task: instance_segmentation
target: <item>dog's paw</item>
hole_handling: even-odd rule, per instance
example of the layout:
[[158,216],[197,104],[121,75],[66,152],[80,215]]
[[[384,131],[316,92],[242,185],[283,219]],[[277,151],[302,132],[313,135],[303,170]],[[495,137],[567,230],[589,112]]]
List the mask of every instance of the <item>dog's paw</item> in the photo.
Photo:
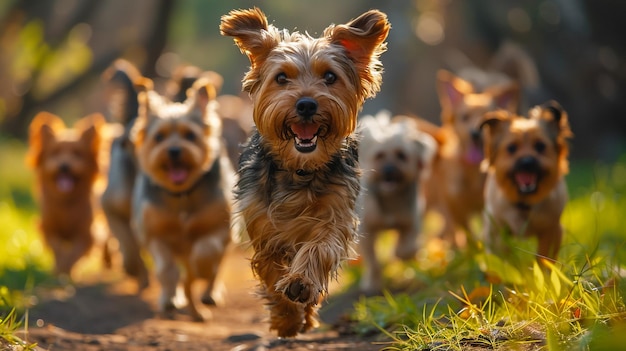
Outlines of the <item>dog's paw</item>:
[[212,296],[208,295],[204,296],[202,296],[201,301],[204,305],[212,306],[216,306],[217,304],[215,300],[214,300]]
[[316,304],[322,289],[318,287],[309,279],[302,276],[295,276],[295,277],[284,279],[280,282],[277,290],[281,291],[284,295],[292,301],[307,304]]

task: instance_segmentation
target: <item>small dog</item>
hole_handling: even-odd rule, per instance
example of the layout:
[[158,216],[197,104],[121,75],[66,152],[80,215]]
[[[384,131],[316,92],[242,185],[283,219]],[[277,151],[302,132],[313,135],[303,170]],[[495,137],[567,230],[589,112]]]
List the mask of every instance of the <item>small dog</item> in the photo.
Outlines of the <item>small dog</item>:
[[484,195],[485,201],[485,235],[493,249],[502,252],[502,230],[509,230],[514,236],[536,236],[538,240],[538,257],[555,260],[559,251],[563,232],[560,222],[560,217],[567,200],[567,190],[564,177],[568,172],[568,146],[567,141],[572,135],[568,122],[567,114],[558,103],[551,101],[543,105],[531,108],[528,118],[521,117],[506,111],[497,111],[489,113],[485,116],[481,126],[486,129],[485,140],[485,159],[482,166],[487,173]]
[[357,158],[357,142],[354,136],[358,113],[365,99],[372,97],[378,92],[382,83],[382,65],[378,58],[386,47],[384,43],[390,27],[385,14],[376,10],[369,11],[346,24],[329,26],[318,39],[298,32],[290,33],[268,24],[267,18],[261,10],[255,9],[235,10],[222,17],[220,28],[222,35],[234,37],[236,44],[250,58],[251,68],[243,78],[243,90],[250,94],[253,102],[253,118],[257,129],[249,139],[240,159],[238,183],[235,192],[237,210],[242,217],[254,251],[251,263],[254,272],[260,280],[259,294],[267,300],[270,311],[270,330],[276,330],[279,337],[291,337],[317,326],[317,305],[328,292],[329,278],[334,277],[342,262],[353,255],[358,220],[355,205],[359,190],[359,168]]
[[[442,127],[429,126],[425,121],[420,121],[420,127],[433,135],[440,144],[439,150],[434,162],[431,177],[425,182],[427,206],[440,212],[444,218],[444,226],[441,236],[458,247],[464,247],[471,238],[467,236],[471,232],[469,223],[472,216],[480,214],[483,208],[483,189],[485,176],[480,170],[480,163],[483,159],[481,134],[479,127],[485,113],[497,109],[505,109],[513,112],[517,111],[519,100],[519,88],[512,80],[505,84],[496,85],[481,91],[476,91],[471,83],[445,70],[439,70],[437,77],[437,89],[442,109],[441,117]],[[466,233],[456,233],[460,228]]]
[[29,149],[26,162],[35,171],[37,182],[37,193],[41,211],[40,229],[43,235],[44,241],[52,250],[54,257],[56,274],[71,276],[72,269],[79,259],[86,255],[94,245],[93,223],[94,219],[94,185],[99,176],[99,165],[98,160],[100,144],[100,129],[104,122],[104,117],[99,114],[92,114],[77,121],[73,128],[67,128],[59,117],[47,112],[39,112],[29,126]]
[[368,116],[361,117],[359,129],[362,137],[360,142],[359,157],[363,172],[361,180],[361,194],[358,200],[360,245],[360,253],[363,259],[364,271],[360,284],[361,290],[367,293],[379,292],[383,287],[381,267],[375,253],[375,241],[379,232],[391,229],[396,230],[399,235],[395,253],[398,258],[405,260],[415,257],[417,250],[417,237],[421,230],[421,221],[424,209],[424,200],[420,185],[421,179],[428,174],[433,156],[437,147],[436,141],[429,135],[418,130],[414,119],[406,116],[397,116],[391,119],[389,113],[381,112],[374,117]]
[[231,240],[230,220],[231,206],[231,190],[234,185],[234,173],[223,144],[221,120],[215,111],[215,89],[207,79],[198,79],[188,91],[188,99],[183,103],[173,103],[152,90],[139,93],[139,114],[130,134],[139,168],[133,189],[132,208],[132,224],[134,232],[141,246],[147,248],[153,257],[157,278],[161,286],[161,292],[158,304],[160,312],[169,319],[176,310],[174,300],[179,280],[178,262],[186,269],[183,286],[190,314],[196,320],[204,320],[196,307],[191,289],[196,278],[205,279],[208,283],[201,300],[205,304],[213,306],[216,302],[212,295],[216,276],[224,253]]

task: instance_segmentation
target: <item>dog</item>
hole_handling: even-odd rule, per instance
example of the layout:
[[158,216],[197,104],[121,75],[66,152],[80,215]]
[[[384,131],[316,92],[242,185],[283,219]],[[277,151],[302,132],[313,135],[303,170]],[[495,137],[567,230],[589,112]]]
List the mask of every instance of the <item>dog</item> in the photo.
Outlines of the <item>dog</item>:
[[385,14],[373,9],[345,24],[328,26],[319,39],[297,32],[290,33],[270,25],[264,13],[258,8],[243,10],[234,10],[222,17],[220,29],[222,35],[234,37],[235,44],[250,58],[251,67],[243,79],[243,90],[249,93],[253,102],[253,117],[256,128],[244,147],[239,164],[239,180],[235,190],[236,210],[242,218],[254,252],[251,261],[253,271],[260,281],[259,294],[266,299],[270,310],[270,330],[276,330],[279,337],[291,337],[318,326],[317,305],[328,292],[329,278],[335,277],[342,262],[354,255],[354,244],[357,239],[356,199],[360,188],[357,143],[355,132],[358,114],[365,99],[372,97],[378,92],[382,83],[382,64],[378,57],[386,48],[385,40],[391,27]]
[[364,268],[360,284],[361,290],[367,293],[379,292],[383,288],[381,266],[376,257],[375,246],[377,235],[384,230],[397,230],[398,240],[394,254],[400,259],[407,260],[415,257],[418,247],[417,237],[421,230],[421,222],[425,206],[420,182],[429,172],[431,162],[437,147],[436,141],[428,134],[418,130],[415,119],[405,116],[395,116],[392,120],[389,113],[383,111],[374,116],[365,116],[360,119],[359,128],[361,138],[359,152],[359,158],[363,173],[361,179],[361,192],[358,203],[359,221],[359,252],[363,260]]
[[469,220],[475,215],[480,215],[483,209],[483,189],[485,176],[479,168],[483,159],[482,140],[479,127],[485,113],[498,109],[505,109],[513,112],[517,111],[519,103],[519,87],[512,79],[504,83],[496,84],[483,90],[476,90],[470,82],[446,70],[439,70],[437,76],[437,90],[442,110],[441,115],[441,127],[435,126],[423,120],[419,122],[420,128],[433,136],[439,144],[438,152],[433,163],[431,177],[424,181],[428,208],[438,211],[444,217],[444,226],[440,236],[457,247],[465,247],[469,243],[473,243]]
[[[155,90],[153,82],[142,75],[132,63],[123,59],[118,59],[103,73],[102,78],[106,87],[110,119],[123,126],[123,132],[114,140],[110,149],[110,167],[108,173],[108,184],[102,196],[101,201],[109,226],[119,243],[125,272],[137,280],[139,292],[149,285],[147,270],[143,261],[137,254],[141,250],[131,228],[131,208],[132,196],[137,170],[137,161],[135,157],[134,146],[130,139],[131,131],[138,114],[138,94],[143,91]],[[236,162],[240,152],[240,146],[245,140],[247,135],[241,122],[246,118],[237,114],[240,108],[245,110],[246,101],[235,101],[228,96],[222,101],[223,96],[218,96],[217,114],[222,118],[223,134],[231,161]],[[165,90],[164,97],[173,102],[183,102],[187,99],[186,92],[200,78],[208,79],[217,91],[222,86],[223,78],[218,73],[211,71],[204,71],[193,65],[180,65],[174,71],[171,78],[165,82]]]
[[132,228],[139,245],[149,251],[153,259],[157,278],[162,289],[158,302],[159,312],[167,318],[173,317],[177,309],[174,301],[179,280],[178,264],[183,265],[185,272],[183,286],[189,312],[194,320],[204,320],[197,308],[192,293],[192,283],[199,278],[208,282],[200,301],[207,305],[216,305],[216,300],[212,295],[216,277],[224,253],[231,240],[230,219],[234,173],[221,136],[221,120],[216,112],[215,89],[207,79],[198,79],[188,91],[188,99],[183,103],[172,102],[152,90],[139,92],[139,112],[131,133],[138,169],[132,196]]
[[550,101],[542,105],[532,108],[526,118],[504,111],[497,111],[486,114],[481,125],[485,130],[485,158],[481,166],[487,174],[484,192],[485,206],[484,231],[491,249],[498,253],[503,253],[502,236],[507,231],[514,235],[523,237],[536,236],[538,243],[537,258],[557,259],[563,233],[560,218],[568,198],[566,183],[564,177],[568,172],[568,140],[573,137],[568,121],[567,114],[557,102]]
[[40,228],[44,241],[53,252],[54,260],[54,271],[56,275],[71,277],[72,270],[76,263],[90,251],[94,245],[94,218],[96,210],[94,206],[95,197],[94,186],[100,175],[99,160],[101,138],[100,131],[105,119],[101,114],[92,114],[77,121],[72,128],[68,128],[59,116],[43,111],[36,115],[29,127],[29,148],[26,159],[27,164],[34,170],[36,176],[37,194],[41,212]]

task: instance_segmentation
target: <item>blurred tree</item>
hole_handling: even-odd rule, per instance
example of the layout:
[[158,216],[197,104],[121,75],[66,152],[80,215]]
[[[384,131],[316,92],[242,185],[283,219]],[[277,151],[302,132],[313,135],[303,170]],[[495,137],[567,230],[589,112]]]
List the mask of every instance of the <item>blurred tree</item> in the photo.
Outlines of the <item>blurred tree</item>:
[[97,80],[100,74],[118,57],[131,56],[146,76],[154,76],[156,63],[166,46],[169,22],[172,12],[174,0],[139,0],[132,3],[120,0],[103,1],[93,0],[22,0],[13,2],[6,11],[0,23],[0,63],[0,82],[4,82],[0,92],[0,130],[9,136],[24,137],[30,120],[37,110],[49,108],[60,99],[69,95],[81,95],[90,82]]

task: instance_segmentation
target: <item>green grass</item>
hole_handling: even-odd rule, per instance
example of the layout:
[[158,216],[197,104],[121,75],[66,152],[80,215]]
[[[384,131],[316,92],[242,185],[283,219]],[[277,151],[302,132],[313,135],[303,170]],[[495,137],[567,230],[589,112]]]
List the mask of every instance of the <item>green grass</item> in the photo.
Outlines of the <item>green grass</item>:
[[25,167],[24,158],[26,150],[24,143],[11,140],[0,139],[0,171],[0,222],[2,226],[0,230],[0,295],[0,349],[23,350],[34,350],[35,345],[26,343],[15,336],[15,332],[27,326],[27,312],[35,287],[51,280],[50,271],[52,264],[52,258],[50,254],[44,247],[37,229],[37,209],[33,195],[33,177],[30,171]]
[[[361,299],[355,306],[353,315],[358,333],[385,332],[394,341],[382,346],[390,350],[473,350],[500,349],[527,350],[616,350],[626,342],[626,288],[622,280],[626,270],[626,230],[621,216],[626,215],[626,159],[612,165],[573,164],[568,180],[570,199],[562,218],[566,234],[558,262],[551,271],[542,270],[535,262],[534,255],[536,244],[533,240],[513,240],[514,251],[504,259],[481,251],[455,252],[435,239],[427,241],[415,261],[408,264],[391,260],[392,235],[384,236],[379,249],[387,263],[385,270],[386,279],[411,291]],[[20,346],[27,350],[31,347],[15,337],[15,330],[26,328],[28,301],[38,287],[51,282],[52,256],[42,243],[37,227],[38,212],[33,193],[33,177],[22,161],[27,147],[22,142],[0,139],[0,164],[12,166],[0,168],[0,243],[0,319],[0,348],[7,343]],[[357,282],[360,274],[359,265],[352,265],[342,276],[348,284]],[[428,233],[436,232],[437,218],[427,217],[424,230]]]
[[[574,165],[568,180],[571,197],[561,220],[567,232],[557,263],[549,270],[541,268],[534,258],[536,241],[511,239],[512,252],[505,257],[494,256],[479,249],[465,253],[453,252],[435,243],[424,246],[415,263],[407,264],[391,261],[384,270],[388,281],[409,280],[411,292],[364,298],[357,303],[353,317],[357,322],[357,332],[367,333],[377,329],[385,332],[393,341],[384,347],[389,350],[611,350],[623,347],[626,339],[626,311],[624,299],[626,288],[622,281],[626,268],[626,230],[622,216],[626,215],[626,164],[625,160],[612,165]],[[358,267],[350,271],[358,279]],[[430,229],[427,217],[426,232]]]

